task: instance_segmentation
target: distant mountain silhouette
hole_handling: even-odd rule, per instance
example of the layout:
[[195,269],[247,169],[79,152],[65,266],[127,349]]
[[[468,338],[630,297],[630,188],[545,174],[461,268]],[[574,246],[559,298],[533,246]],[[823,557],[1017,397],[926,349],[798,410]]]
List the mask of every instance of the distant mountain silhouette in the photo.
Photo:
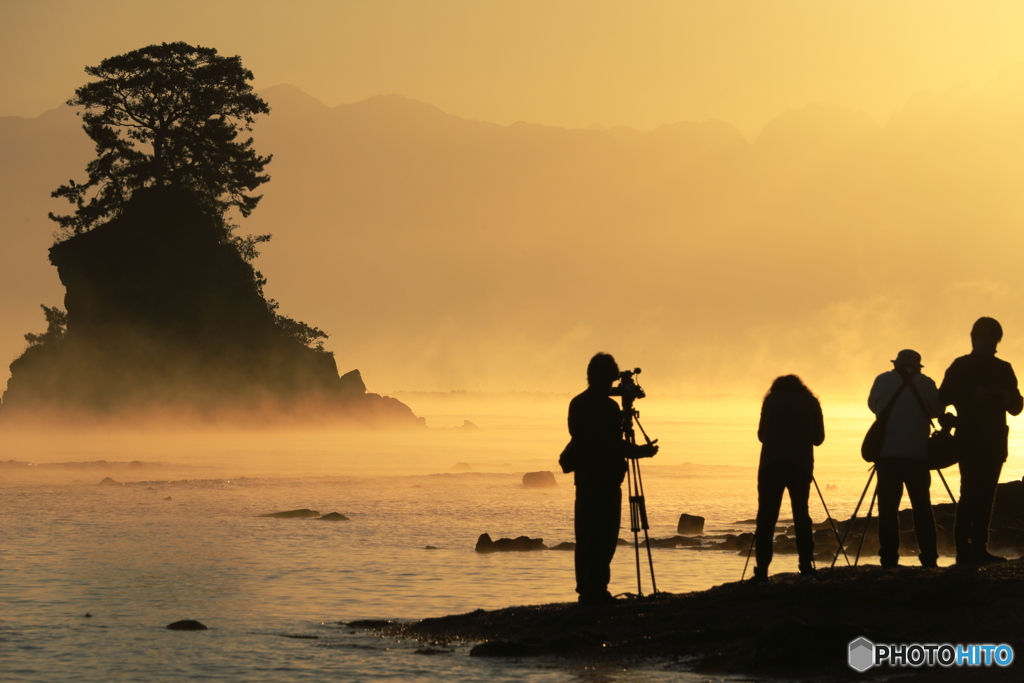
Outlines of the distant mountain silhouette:
[[[1011,328],[1024,329],[1024,314],[1011,301],[1024,282],[1016,256],[1024,209],[1016,196],[1024,178],[1024,77],[1010,69],[976,92],[966,88],[911,97],[905,109],[880,125],[858,112],[828,104],[799,106],[770,121],[753,143],[724,121],[670,123],[652,131],[569,129],[523,123],[506,126],[464,119],[395,94],[329,108],[288,85],[264,91],[273,113],[256,124],[256,146],[275,156],[263,204],[242,226],[244,232],[275,234],[258,263],[269,277],[268,294],[333,333],[329,344],[341,360],[354,357],[367,375],[394,387],[502,387],[526,390],[574,386],[573,361],[582,349],[635,350],[675,388],[734,381],[779,374],[779,364],[810,378],[817,372],[850,386],[877,371],[874,361],[920,337],[924,356],[958,353],[961,329],[985,310]],[[49,190],[77,174],[91,153],[70,111],[32,119],[0,120],[0,203],[5,223],[0,236],[0,282],[11,303],[0,311],[1,328],[18,332],[0,340],[12,358],[23,349],[20,332],[39,328],[39,303],[54,304],[62,294],[46,263],[32,261],[53,231],[46,221]]]

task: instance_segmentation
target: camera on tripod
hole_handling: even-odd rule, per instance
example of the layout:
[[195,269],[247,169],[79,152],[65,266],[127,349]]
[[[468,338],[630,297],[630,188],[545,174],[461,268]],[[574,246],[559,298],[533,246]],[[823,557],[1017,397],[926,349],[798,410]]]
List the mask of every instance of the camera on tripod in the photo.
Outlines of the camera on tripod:
[[645,398],[645,391],[635,382],[634,376],[641,374],[641,368],[635,368],[632,370],[624,370],[620,372],[619,381],[618,385],[611,388],[609,395],[622,397],[624,404],[631,404],[635,399]]

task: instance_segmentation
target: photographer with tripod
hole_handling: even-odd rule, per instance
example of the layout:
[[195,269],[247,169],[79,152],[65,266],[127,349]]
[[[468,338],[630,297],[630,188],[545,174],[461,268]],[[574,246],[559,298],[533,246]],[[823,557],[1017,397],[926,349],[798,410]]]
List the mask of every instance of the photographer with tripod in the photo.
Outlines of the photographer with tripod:
[[624,437],[624,413],[610,396],[615,392],[613,385],[623,374],[612,356],[599,352],[591,359],[587,369],[588,388],[571,400],[568,413],[568,425],[571,441],[562,458],[563,471],[575,471],[576,496],[575,501],[575,570],[579,602],[585,604],[603,604],[615,602],[613,596],[609,593],[610,565],[616,550],[621,520],[622,483],[628,470],[627,458],[651,457],[657,453],[658,447],[652,443],[639,446]]
[[921,355],[915,351],[904,348],[893,361],[894,369],[877,376],[870,391],[868,405],[875,415],[888,414],[880,455],[876,461],[880,562],[883,568],[895,568],[899,563],[900,536],[898,510],[905,485],[912,506],[916,536],[920,550],[919,559],[923,567],[937,567],[937,537],[930,497],[930,473],[927,457],[930,420],[940,415],[939,394],[934,381],[922,373]]

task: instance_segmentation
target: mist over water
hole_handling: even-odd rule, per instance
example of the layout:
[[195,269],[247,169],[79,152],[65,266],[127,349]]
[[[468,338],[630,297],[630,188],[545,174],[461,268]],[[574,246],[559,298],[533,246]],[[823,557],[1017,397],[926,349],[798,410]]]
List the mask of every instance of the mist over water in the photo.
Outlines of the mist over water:
[[[358,619],[413,619],[482,609],[575,600],[572,552],[474,553],[478,535],[542,537],[548,546],[572,539],[573,478],[557,471],[556,457],[567,439],[564,419],[568,396],[456,394],[400,395],[433,426],[418,432],[301,430],[260,432],[141,430],[21,434],[5,440],[0,462],[0,602],[0,644],[14,663],[1,680],[46,681],[74,674],[80,680],[171,680],[203,675],[270,681],[316,679],[332,672],[356,677],[431,680],[553,681],[578,680],[575,665],[549,662],[482,662],[468,658],[466,648],[431,657],[415,654],[421,643],[395,643],[337,624]],[[651,397],[639,402],[642,424],[663,446],[657,457],[642,464],[652,538],[673,536],[680,512],[706,516],[705,535],[749,531],[756,512],[757,399],[718,398],[692,402]],[[865,408],[831,409],[825,402],[827,442],[816,453],[816,473],[834,517],[851,514],[868,475],[856,449],[868,420]],[[658,589],[677,594],[740,579],[745,558],[733,552],[654,549]],[[612,592],[637,592],[633,548],[622,547],[614,558]],[[349,522],[259,518],[260,514],[302,508],[343,513]],[[642,670],[604,671],[605,681],[657,681],[669,674],[647,664]],[[557,488],[522,489],[523,472],[555,470]],[[211,631],[191,634],[166,631],[164,625],[185,617],[201,620]],[[776,555],[772,572],[796,571],[796,556]],[[1002,480],[1021,477],[1020,467],[1011,458]],[[812,490],[812,519],[822,521],[824,514]],[[934,502],[947,496],[936,478],[931,489]],[[956,472],[946,471],[950,486],[957,490]],[[106,476],[121,484],[97,485]]]

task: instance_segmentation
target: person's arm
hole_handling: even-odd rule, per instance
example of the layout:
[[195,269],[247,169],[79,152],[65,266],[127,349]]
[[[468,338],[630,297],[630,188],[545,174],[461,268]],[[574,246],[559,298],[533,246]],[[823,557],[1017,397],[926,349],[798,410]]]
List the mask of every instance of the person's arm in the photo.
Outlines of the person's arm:
[[825,438],[825,434],[823,418],[823,413],[819,401],[814,400],[814,406],[815,412],[813,425],[812,440],[814,446],[820,446],[823,442]]
[[921,394],[928,413],[928,417],[933,418],[939,417],[943,412],[944,407],[941,403],[938,390],[934,382],[931,378],[922,375],[921,390]]
[[943,408],[957,403],[958,396],[957,367],[956,359],[947,369],[944,375],[943,380],[938,389],[938,393],[940,405]]
[[870,410],[877,416],[880,411],[885,407],[881,400],[881,395],[883,392],[882,386],[883,382],[884,374],[883,374],[876,377],[870,391],[867,403]]
[[764,443],[767,437],[768,421],[767,412],[768,414],[767,405],[768,401],[767,399],[763,402],[760,414],[759,423],[757,434],[759,442]]
[[1006,409],[1009,414],[1015,416],[1020,414],[1024,408],[1024,399],[1019,390],[1016,377],[1012,367],[1008,365],[1008,373],[1010,381],[1010,385],[1007,390]]

